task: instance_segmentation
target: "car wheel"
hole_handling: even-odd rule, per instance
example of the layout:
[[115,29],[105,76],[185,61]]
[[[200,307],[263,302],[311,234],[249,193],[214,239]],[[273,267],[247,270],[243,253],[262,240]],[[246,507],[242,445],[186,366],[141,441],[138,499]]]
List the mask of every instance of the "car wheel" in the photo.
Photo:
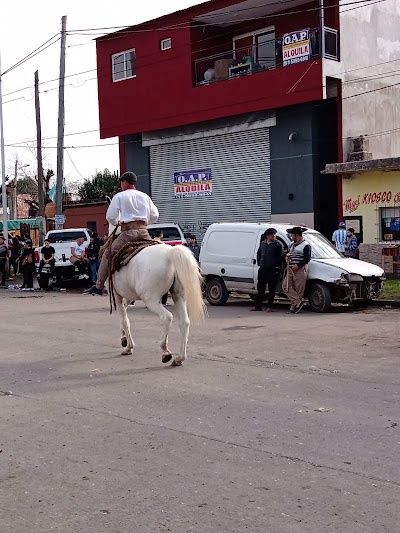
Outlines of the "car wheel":
[[316,283],[311,286],[309,293],[309,303],[310,307],[313,312],[326,312],[330,308],[332,301],[332,296],[331,292],[327,286],[319,283]]
[[206,298],[210,305],[216,306],[220,306],[225,304],[229,297],[229,293],[226,288],[225,284],[223,280],[219,278],[212,278],[206,282],[205,292]]

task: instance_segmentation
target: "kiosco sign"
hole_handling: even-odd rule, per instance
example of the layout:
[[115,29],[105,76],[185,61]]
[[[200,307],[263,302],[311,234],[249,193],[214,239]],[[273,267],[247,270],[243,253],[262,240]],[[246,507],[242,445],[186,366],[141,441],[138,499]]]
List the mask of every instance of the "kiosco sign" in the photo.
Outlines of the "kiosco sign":
[[283,65],[285,66],[306,61],[310,59],[310,29],[304,29],[304,30],[288,33],[283,36],[282,48],[283,58]]

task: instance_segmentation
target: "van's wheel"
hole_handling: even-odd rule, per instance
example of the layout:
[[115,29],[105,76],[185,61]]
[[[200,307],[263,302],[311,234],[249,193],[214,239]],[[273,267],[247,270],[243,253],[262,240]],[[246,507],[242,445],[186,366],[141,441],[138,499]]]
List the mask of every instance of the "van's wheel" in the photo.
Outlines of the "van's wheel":
[[224,305],[227,301],[229,297],[229,293],[226,288],[225,284],[223,280],[219,278],[212,278],[206,282],[205,291],[205,295],[207,300],[211,305],[215,306],[219,306]]
[[319,283],[316,283],[311,286],[309,293],[309,306],[313,312],[326,312],[330,308],[332,301],[332,296],[331,292],[327,286]]

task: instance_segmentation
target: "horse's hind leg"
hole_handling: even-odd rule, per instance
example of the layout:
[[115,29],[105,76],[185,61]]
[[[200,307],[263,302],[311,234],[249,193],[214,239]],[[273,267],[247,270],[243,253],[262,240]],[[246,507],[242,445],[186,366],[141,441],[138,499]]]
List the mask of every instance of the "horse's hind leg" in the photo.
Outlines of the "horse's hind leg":
[[172,364],[174,366],[180,366],[186,358],[186,352],[190,325],[190,321],[188,316],[186,302],[179,290],[172,290],[171,294],[174,302],[174,307],[176,311],[176,315],[179,321],[179,326],[181,334],[181,344],[180,353],[174,360]]
[[149,310],[154,313],[158,315],[162,323],[163,328],[160,345],[162,350],[162,362],[165,363],[169,362],[172,358],[172,355],[168,347],[168,335],[173,319],[173,315],[161,304],[161,300],[156,302],[152,301],[143,300],[144,303]]
[[126,310],[126,302],[119,294],[115,293],[115,300],[118,311],[120,315],[121,343],[124,350],[120,353],[123,355],[127,355],[132,353],[135,346],[131,335],[130,326],[130,322]]

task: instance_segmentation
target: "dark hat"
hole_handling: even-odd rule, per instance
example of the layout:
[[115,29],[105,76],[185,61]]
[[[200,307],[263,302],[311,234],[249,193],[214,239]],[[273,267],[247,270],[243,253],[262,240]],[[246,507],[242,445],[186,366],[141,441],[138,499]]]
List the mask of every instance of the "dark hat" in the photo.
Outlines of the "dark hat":
[[341,222],[337,225],[340,227],[346,228],[346,223],[345,222]]
[[298,227],[294,227],[286,230],[287,232],[288,233],[290,234],[303,235],[301,234],[307,231],[307,228],[303,228],[299,226]]
[[127,181],[132,184],[137,182],[137,177],[135,173],[130,171],[128,171],[124,173],[119,177],[119,181]]
[[24,242],[26,244],[30,244],[31,245],[32,244],[32,240],[30,239],[25,239]]
[[268,235],[273,235],[271,234],[275,235],[277,232],[278,231],[274,228],[268,228],[265,232],[266,237]]

